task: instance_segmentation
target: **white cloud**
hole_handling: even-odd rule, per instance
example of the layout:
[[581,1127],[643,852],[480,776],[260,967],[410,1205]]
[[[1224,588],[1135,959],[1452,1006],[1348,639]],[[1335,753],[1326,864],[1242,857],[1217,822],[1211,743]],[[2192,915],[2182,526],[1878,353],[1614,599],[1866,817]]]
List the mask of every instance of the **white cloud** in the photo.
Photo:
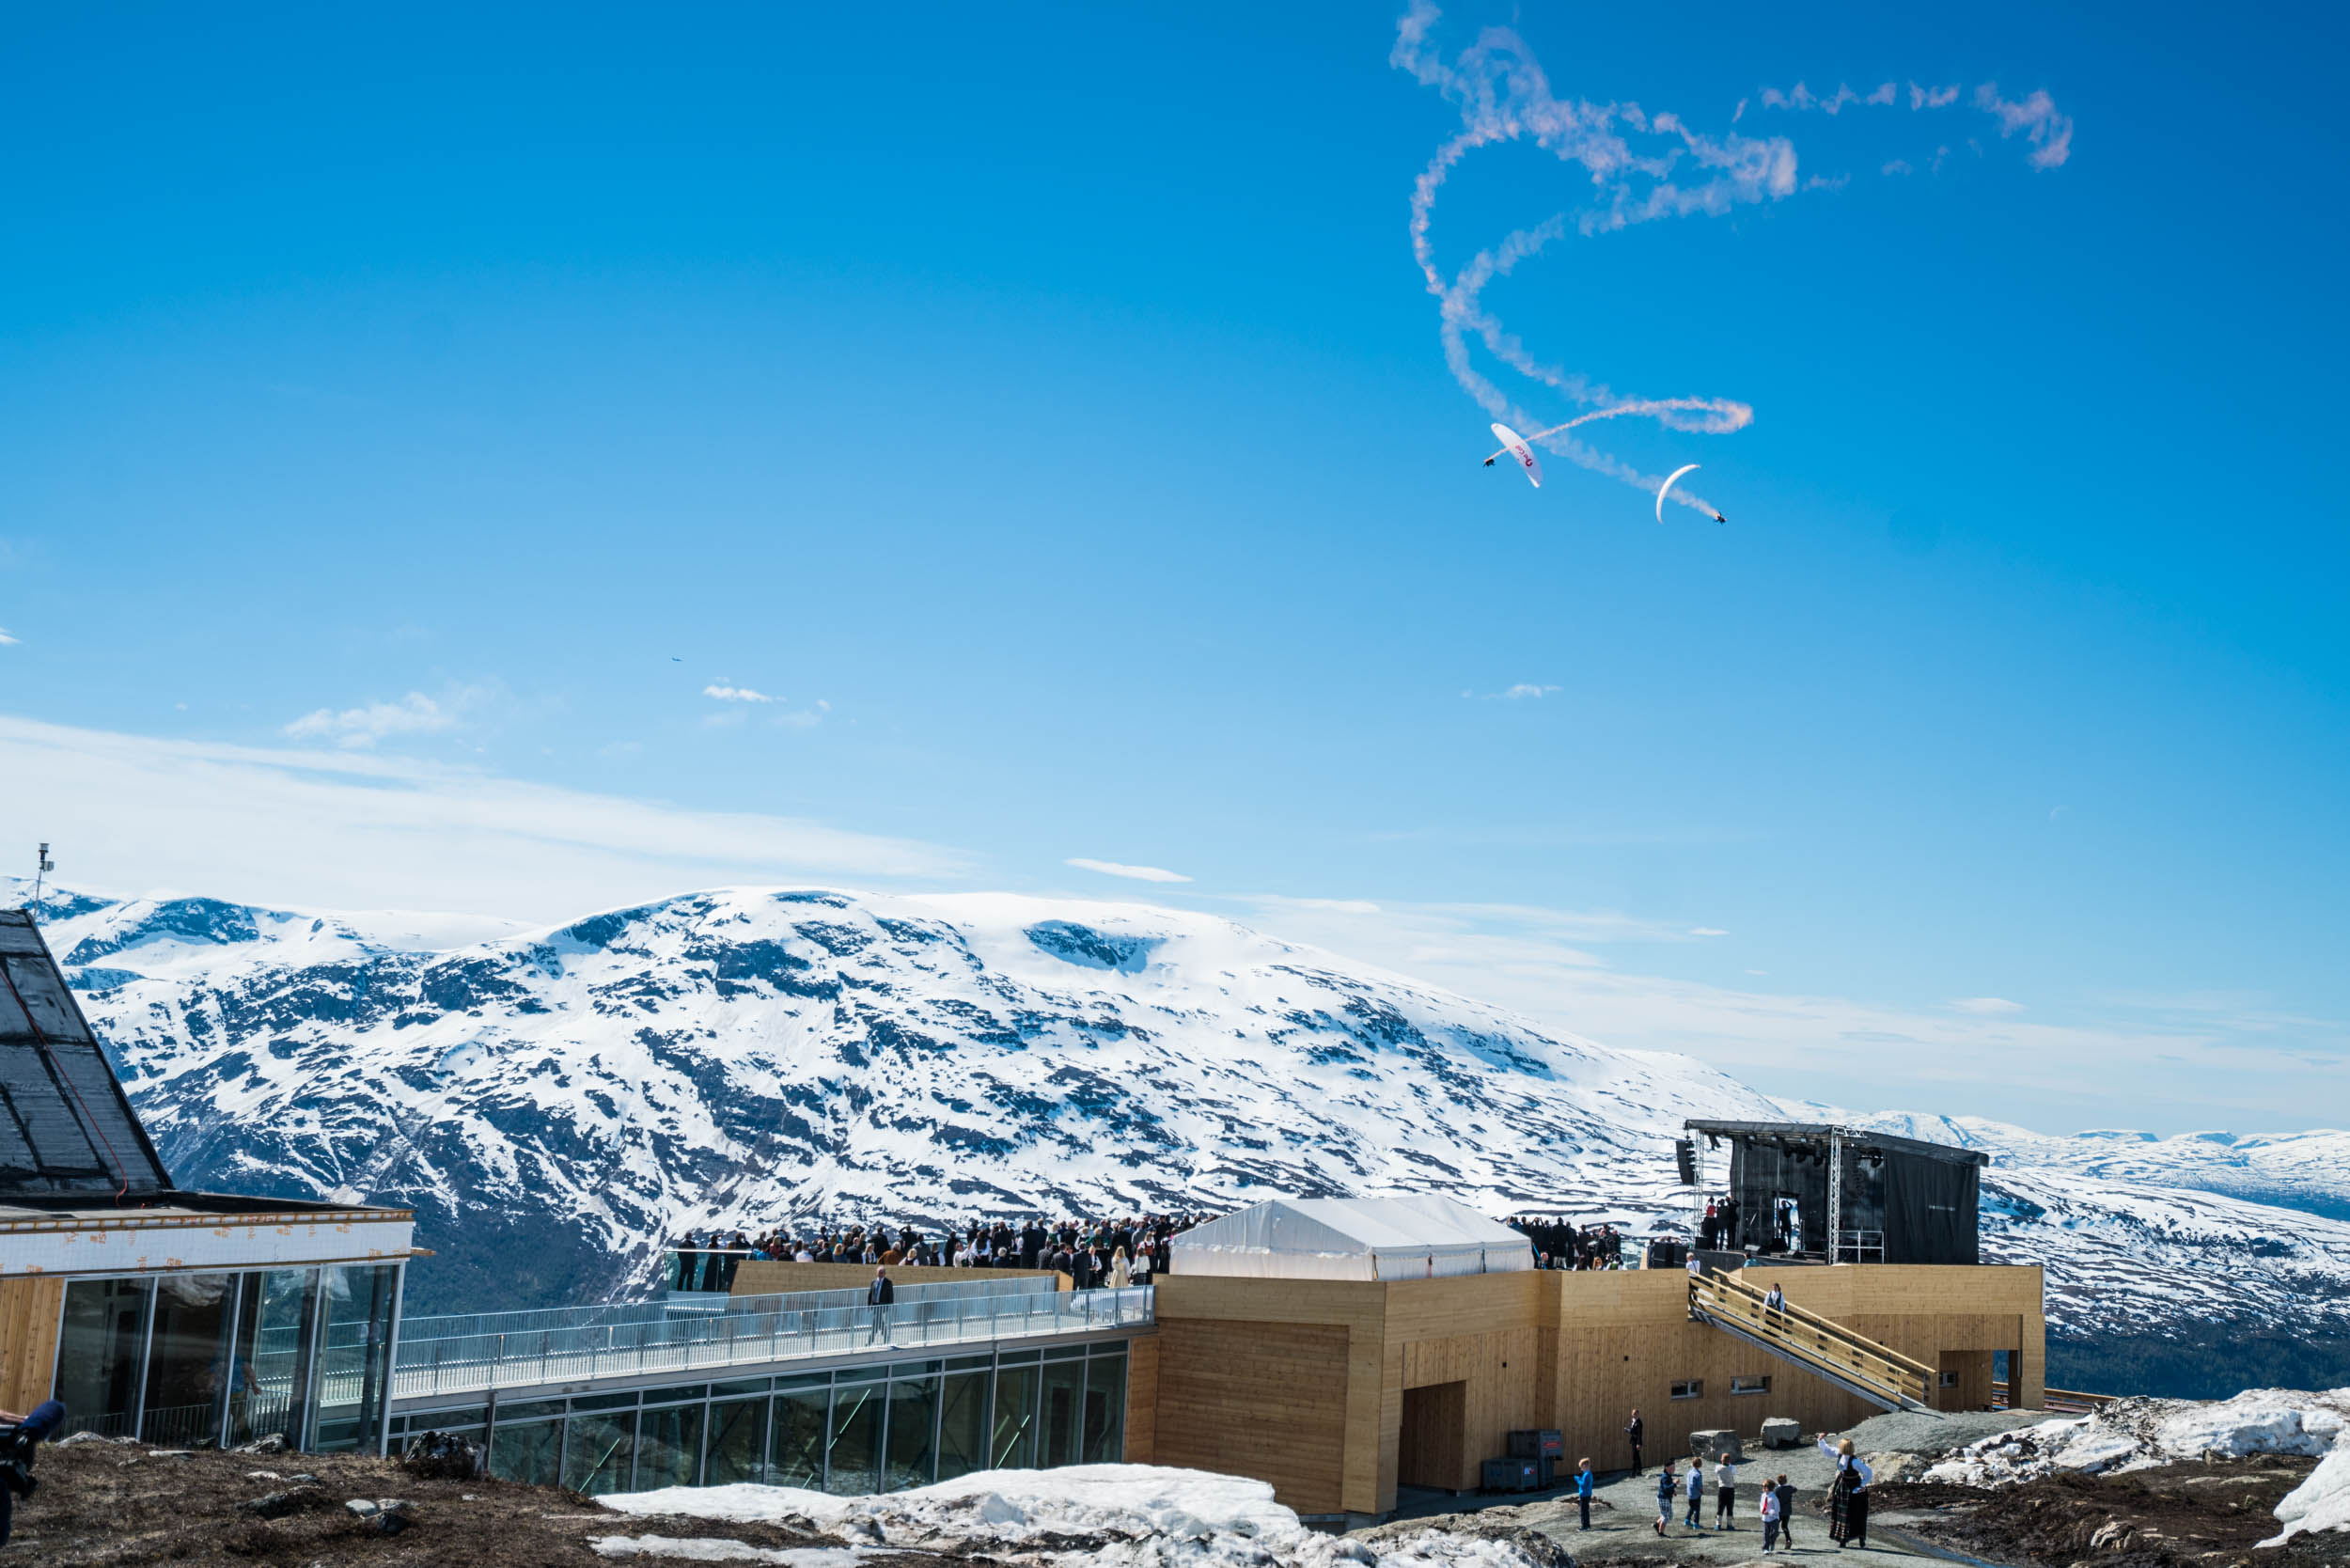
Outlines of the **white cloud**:
[[1895,159],[1884,165],[1881,169],[1881,174],[1890,176],[1904,176],[1913,172],[1912,166],[1906,160]]
[[429,696],[412,691],[399,700],[337,711],[321,707],[285,725],[282,732],[295,739],[324,739],[343,747],[368,747],[389,736],[446,730],[457,725],[457,714]]
[[2044,170],[2062,165],[2069,158],[2070,140],[2074,127],[2072,119],[2057,112],[2050,95],[2044,89],[2036,90],[2021,101],[2012,102],[2000,98],[1996,84],[1987,82],[1977,87],[1975,105],[1998,120],[2003,139],[2023,131],[2034,149],[2026,161],[2034,169]]
[[1463,691],[1462,697],[1478,700],[1499,700],[1515,701],[1541,698],[1559,692],[1562,688],[1558,685],[1528,682],[1518,682],[1497,692],[1480,694],[1466,690]]
[[482,771],[400,758],[357,747],[262,747],[146,738],[0,716],[0,816],[72,850],[77,885],[129,895],[168,886],[229,898],[327,907],[462,911],[553,921],[613,904],[719,883],[795,880],[958,880],[968,873],[968,856],[927,843],[847,831],[813,822],[757,813],[705,810],[510,779]]
[[1726,936],[1730,934],[1727,930],[1708,927],[1695,927],[1690,929],[1688,934],[1695,937],[1709,938]]
[[720,682],[704,686],[704,695],[721,701],[763,704],[776,702],[779,699],[753,689]]
[[1993,996],[1952,998],[1948,1005],[1960,1011],[1980,1016],[1994,1016],[2016,1013],[2026,1011],[2024,1005],[2003,998]]
[[1909,86],[1912,110],[1918,110],[1945,107],[1956,102],[1961,88],[1956,85],[1929,89],[1912,82]]
[[[1253,897],[1248,921],[1268,933],[1365,961],[1613,1046],[1688,1053],[1733,1074],[1764,1092],[1800,1095],[1806,1086],[1835,1081],[1845,1104],[1896,1105],[1922,1101],[1953,1113],[2107,1125],[2122,1105],[2136,1121],[2205,1127],[2231,1110],[2248,1118],[2308,1125],[2311,1042],[2343,1037],[2342,1025],[2306,1020],[2266,1034],[2234,1018],[2170,1011],[2151,1017],[2108,1006],[2099,1021],[2074,1026],[1828,995],[1781,995],[1620,969],[1587,945],[1606,935],[1572,928],[1590,917],[1499,905],[1354,904],[1336,901]],[[2350,1066],[2338,1046],[2324,1067]]]
[[0,646],[15,645],[19,643],[20,639],[7,632],[5,628],[0,628]]
[[1156,867],[1129,865],[1084,857],[1072,857],[1065,861],[1067,865],[1116,877],[1146,882],[1167,884],[1187,883],[1193,880],[1189,876]]

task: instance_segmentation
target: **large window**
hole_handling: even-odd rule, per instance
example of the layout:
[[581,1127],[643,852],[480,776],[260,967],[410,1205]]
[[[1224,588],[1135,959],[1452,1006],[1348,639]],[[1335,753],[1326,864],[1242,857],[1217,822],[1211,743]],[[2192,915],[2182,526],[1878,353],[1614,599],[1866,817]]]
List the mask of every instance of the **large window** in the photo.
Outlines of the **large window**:
[[[586,1493],[756,1482],[853,1495],[917,1487],[988,1468],[1122,1461],[1128,1355],[1122,1342],[1044,1362],[1034,1352],[863,1366],[776,1378],[575,1396],[572,1399],[500,1404],[490,1439],[490,1470],[504,1480],[568,1485]],[[390,1423],[394,1441],[431,1429],[480,1432],[486,1411],[475,1405],[402,1413]]]
[[153,1329],[147,1371],[140,1435],[147,1443],[175,1448],[217,1448],[225,1401],[232,1386],[248,1390],[252,1376],[249,1366],[233,1366],[230,1341],[235,1276],[226,1274],[171,1274],[158,1278]]
[[317,1320],[317,1270],[290,1269],[243,1275],[241,1281],[229,1398],[229,1443],[243,1444],[274,1433],[299,1446],[308,1404]]
[[641,1491],[696,1484],[698,1477],[703,1406],[697,1404],[647,1410],[641,1418],[635,1476],[632,1490]]
[[1022,1468],[1034,1466],[1040,1370],[1035,1364],[999,1366],[996,1373],[989,1468]]
[[561,1478],[559,1463],[564,1423],[557,1421],[498,1422],[491,1444],[490,1469],[497,1477],[529,1484],[555,1485]]
[[830,1440],[828,1415],[830,1393],[827,1379],[820,1377],[797,1387],[786,1387],[774,1400],[769,1483],[809,1490],[822,1489],[825,1455]]
[[762,1398],[714,1403],[711,1405],[703,1483],[714,1485],[764,1481],[762,1462],[769,1401]]
[[1110,1356],[1096,1355],[1088,1361],[1083,1410],[1082,1462],[1089,1464],[1123,1462],[1123,1421],[1126,1399],[1126,1357],[1121,1352]]
[[946,1374],[941,1410],[937,1479],[943,1482],[987,1467],[989,1372],[985,1369]]
[[877,1381],[869,1383],[844,1384],[835,1388],[825,1490],[839,1495],[861,1495],[880,1490],[883,1427],[887,1384]]
[[940,1387],[937,1375],[894,1380],[890,1386],[885,1490],[899,1490],[929,1484],[932,1479],[933,1440]]
[[148,1309],[152,1295],[152,1281],[145,1279],[101,1279],[69,1281],[65,1294],[55,1391],[69,1412],[65,1432],[93,1431],[110,1436],[133,1435],[136,1425],[139,1373],[146,1339]]
[[326,1304],[323,1341],[317,1381],[317,1416],[312,1447],[321,1451],[347,1451],[372,1446],[382,1418],[398,1271],[391,1266],[331,1266],[321,1271]]
[[1083,1359],[1045,1363],[1042,1370],[1042,1399],[1038,1467],[1049,1468],[1077,1463],[1079,1448],[1079,1407],[1085,1377],[1085,1364]]
[[632,1410],[616,1413],[572,1417],[568,1428],[562,1469],[563,1485],[590,1497],[631,1489],[636,1415]]

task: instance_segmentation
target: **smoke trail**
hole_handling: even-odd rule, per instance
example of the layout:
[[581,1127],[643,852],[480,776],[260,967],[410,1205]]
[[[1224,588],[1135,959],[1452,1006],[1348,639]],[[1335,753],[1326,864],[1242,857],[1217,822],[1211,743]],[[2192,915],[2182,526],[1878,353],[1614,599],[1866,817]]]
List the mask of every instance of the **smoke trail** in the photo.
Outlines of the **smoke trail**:
[[[1753,423],[1752,406],[1728,398],[1623,396],[1580,373],[1538,359],[1483,302],[1487,287],[1571,233],[1587,238],[1667,217],[1727,214],[1737,207],[1780,201],[1803,189],[1839,189],[1846,177],[1798,185],[1794,147],[1786,136],[1706,135],[1669,112],[1650,114],[1634,102],[1597,103],[1557,97],[1528,46],[1510,28],[1488,27],[1449,62],[1430,41],[1441,13],[1432,0],[1412,0],[1398,24],[1389,62],[1460,108],[1463,127],[1444,141],[1413,184],[1409,228],[1413,256],[1439,306],[1439,334],[1447,366],[1458,383],[1496,421],[1522,429],[1537,423],[1479,366],[1473,343],[1497,363],[1586,410],[1527,437],[1580,466],[1653,493],[1663,481],[1571,434],[1582,425],[1622,417],[1650,418],[1669,430],[1702,434],[1731,434]],[[1512,233],[1448,276],[1438,265],[1433,233],[1433,210],[1449,176],[1469,154],[1482,148],[1527,140],[1585,172],[1595,196],[1591,205]],[[1998,119],[2003,135],[2027,133],[2034,168],[2054,167],[2067,157],[2072,126],[2042,93],[2010,103],[1985,84],[1977,105]],[[1762,100],[1768,108],[1822,108],[1833,115],[1849,103],[1893,107],[1897,92],[1889,81],[1864,96],[1842,85],[1831,98],[1817,98],[1800,83],[1790,94],[1765,87]],[[1957,98],[1956,87],[1929,91],[1912,86],[1913,108],[1939,108]],[[1677,487],[1667,498],[1714,515],[1714,504]]]

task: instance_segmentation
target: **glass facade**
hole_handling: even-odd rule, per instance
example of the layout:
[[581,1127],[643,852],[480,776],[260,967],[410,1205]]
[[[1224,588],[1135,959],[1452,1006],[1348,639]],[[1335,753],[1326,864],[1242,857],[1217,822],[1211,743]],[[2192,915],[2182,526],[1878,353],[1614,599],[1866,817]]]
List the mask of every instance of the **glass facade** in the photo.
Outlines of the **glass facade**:
[[93,1431],[107,1436],[133,1435],[136,1430],[139,1384],[153,1280],[134,1279],[78,1279],[68,1282],[64,1302],[54,1394],[69,1408],[68,1432]]
[[668,1486],[760,1482],[849,1495],[917,1486],[988,1467],[1023,1467],[1122,1459],[1127,1380],[1126,1341],[1057,1348],[1045,1362],[1034,1351],[844,1368],[833,1372],[536,1402],[410,1411],[390,1423],[395,1450],[410,1435],[436,1429],[489,1438],[491,1473],[514,1482],[560,1482],[589,1495]]
[[399,1266],[372,1264],[68,1280],[64,1294],[54,1389],[70,1412],[65,1431],[135,1436],[151,1444],[194,1449],[231,1446],[276,1433],[299,1449],[372,1450],[380,1441]]

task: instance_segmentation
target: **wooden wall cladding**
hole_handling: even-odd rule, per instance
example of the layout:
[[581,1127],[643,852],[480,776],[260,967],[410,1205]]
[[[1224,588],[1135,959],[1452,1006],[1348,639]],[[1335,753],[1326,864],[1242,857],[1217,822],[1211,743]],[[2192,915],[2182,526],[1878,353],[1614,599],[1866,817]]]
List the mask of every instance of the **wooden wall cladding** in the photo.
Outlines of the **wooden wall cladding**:
[[[1753,1438],[1766,1417],[1794,1417],[1808,1433],[1841,1430],[1874,1413],[1874,1407],[1762,1351],[1686,1317],[1687,1278],[1677,1270],[1524,1273],[1391,1284],[1175,1276],[1159,1282],[1158,1463],[1203,1465],[1271,1480],[1281,1500],[1304,1513],[1380,1513],[1395,1508],[1398,1483],[1475,1487],[1481,1460],[1504,1454],[1511,1429],[1559,1428],[1565,1435],[1564,1470],[1587,1455],[1604,1471],[1630,1463],[1622,1429],[1635,1406],[1644,1415],[1647,1460],[1686,1459],[1692,1431],[1728,1427]],[[2044,1328],[2037,1267],[1872,1266],[1757,1268],[1747,1278],[1764,1289],[1776,1279],[1793,1301],[1961,1379],[1936,1402],[1962,1408],[1987,1404],[1992,1351],[2014,1352],[2023,1388],[2038,1397]],[[1197,1370],[1199,1357],[1252,1356],[1246,1377]],[[1287,1392],[1303,1379],[1336,1386],[1313,1396]],[[1284,1340],[1278,1331],[1304,1328],[1320,1336]],[[1318,1460],[1306,1451],[1322,1444],[1337,1450]]]
[[56,1278],[18,1277],[0,1279],[0,1407],[22,1414],[50,1397],[65,1281]]
[[[1349,1450],[1349,1330],[1340,1325],[1269,1322],[1176,1320],[1159,1325],[1154,1462],[1252,1477],[1273,1484],[1277,1500],[1304,1514],[1343,1513],[1342,1475]],[[1375,1446],[1375,1432],[1353,1435]]]
[[1135,1464],[1154,1464],[1160,1357],[1156,1335],[1141,1335],[1129,1341],[1127,1407],[1124,1434],[1124,1461]]

